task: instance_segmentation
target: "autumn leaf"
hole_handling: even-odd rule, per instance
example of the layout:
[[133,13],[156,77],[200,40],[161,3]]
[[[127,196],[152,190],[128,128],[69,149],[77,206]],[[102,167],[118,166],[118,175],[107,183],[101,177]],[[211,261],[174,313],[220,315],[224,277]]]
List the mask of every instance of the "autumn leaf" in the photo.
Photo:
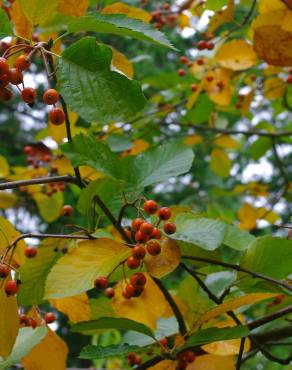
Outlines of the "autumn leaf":
[[213,172],[217,175],[221,177],[228,177],[231,169],[232,163],[225,151],[224,151],[220,149],[213,149],[213,150],[211,154],[210,166]]
[[256,223],[258,216],[257,210],[250,204],[248,203],[244,203],[239,210],[238,209],[237,215],[240,221],[239,228],[246,230],[251,230],[255,228],[256,227]]
[[50,302],[57,310],[63,313],[68,316],[69,320],[73,323],[77,323],[82,321],[86,321],[90,320],[91,316],[91,311],[88,297],[86,293],[83,293],[70,297],[55,299],[51,299]]
[[16,195],[12,193],[2,192],[0,190],[0,209],[5,209],[13,207],[16,202],[17,198],[17,196]]
[[240,145],[239,142],[232,138],[231,136],[227,135],[221,135],[214,140],[214,144],[223,148],[230,149],[236,149]]
[[134,77],[134,69],[133,64],[129,61],[125,55],[114,48],[112,48],[112,65],[118,70],[125,74],[127,77],[132,78]]
[[87,11],[89,4],[89,0],[77,0],[79,1],[73,0],[60,0],[59,6],[58,7],[58,11],[62,13],[70,16],[74,16],[79,17],[84,15],[88,12]]
[[265,79],[263,89],[264,95],[267,99],[274,100],[283,97],[283,96],[285,92],[285,87],[286,87],[284,82],[283,79],[276,77]]
[[11,7],[10,12],[11,19],[15,27],[16,33],[18,35],[22,37],[30,39],[32,35],[32,25],[30,21],[26,16],[23,11],[20,1],[21,0],[17,0],[13,2]]
[[234,0],[229,0],[226,8],[225,9],[215,13],[215,14],[210,20],[208,30],[211,34],[224,23],[227,23],[232,21],[234,16],[234,9],[235,7]]
[[136,7],[132,7],[122,2],[116,2],[116,3],[106,6],[102,11],[103,14],[124,14],[131,18],[133,18],[141,20],[146,23],[149,23],[152,17],[148,12],[142,9]]
[[9,165],[5,157],[4,156],[0,156],[0,179],[1,177],[3,178],[9,175],[10,171]]
[[188,366],[188,370],[207,370],[205,369],[212,370],[234,370],[236,369],[235,364],[235,357],[233,356],[227,356],[205,355],[201,355],[203,356],[198,356],[194,362]]
[[[226,106],[230,105],[233,89],[230,82],[230,71],[226,69],[222,68],[217,68],[207,72],[204,79],[204,88],[208,95],[211,101],[221,106]],[[208,81],[208,78],[212,78],[212,81]]]

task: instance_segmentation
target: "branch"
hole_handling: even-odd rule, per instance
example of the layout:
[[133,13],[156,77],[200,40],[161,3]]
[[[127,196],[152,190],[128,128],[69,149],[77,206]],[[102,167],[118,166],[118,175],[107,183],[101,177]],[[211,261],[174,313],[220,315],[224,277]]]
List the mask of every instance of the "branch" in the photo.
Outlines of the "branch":
[[269,344],[269,342],[275,342],[282,339],[292,337],[292,325],[287,326],[273,329],[269,331],[260,333],[254,334],[255,339],[261,343],[265,343]]
[[247,324],[247,327],[251,330],[252,330],[261,326],[265,324],[275,320],[290,313],[292,313],[292,305],[289,306],[284,308],[280,310],[269,315],[263,317],[257,320],[255,320]]
[[243,272],[254,277],[254,278],[258,278],[269,282],[274,284],[275,285],[281,286],[288,290],[292,292],[292,288],[289,284],[279,280],[274,279],[270,277],[242,267],[232,264],[207,258],[200,257],[188,256],[183,255],[182,258],[211,264],[224,267],[241,272]]
[[187,332],[187,330],[185,322],[183,316],[178,307],[176,303],[173,299],[168,290],[165,288],[160,280],[152,276],[152,278],[163,294],[165,298],[171,307],[177,320],[179,326],[179,330],[180,334],[184,336]]
[[290,182],[289,178],[286,172],[282,161],[279,155],[277,148],[277,142],[275,137],[272,137],[272,148],[273,152],[278,168],[281,175],[284,180],[285,184],[285,188],[286,190],[289,188]]
[[158,355],[147,361],[143,364],[139,365],[140,366],[135,367],[135,370],[143,370],[147,369],[164,360],[164,357],[160,356],[162,355]]
[[240,346],[237,362],[236,366],[236,370],[240,370],[242,361],[242,357],[244,352],[244,347],[246,338],[244,337],[242,338],[241,339]]
[[292,10],[292,3],[291,5],[289,0],[279,0],[283,3],[284,3],[289,10]]
[[45,177],[37,178],[26,180],[22,180],[4,183],[0,183],[0,190],[13,189],[22,186],[34,185],[39,184],[53,183],[62,182],[73,183],[77,184],[78,182],[77,178],[69,175],[66,175],[62,176],[57,176]]

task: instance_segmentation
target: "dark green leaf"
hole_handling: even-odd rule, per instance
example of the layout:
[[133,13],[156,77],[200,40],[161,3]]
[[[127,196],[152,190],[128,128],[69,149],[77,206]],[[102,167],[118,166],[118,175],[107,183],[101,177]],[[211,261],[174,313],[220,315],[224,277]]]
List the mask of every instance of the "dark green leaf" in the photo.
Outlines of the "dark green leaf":
[[154,333],[145,325],[135,321],[129,319],[123,318],[116,318],[104,317],[97,320],[90,321],[86,322],[82,322],[72,326],[72,331],[76,332],[85,331],[89,331],[103,329],[117,329],[126,331],[130,330],[142,333],[151,337],[154,337]]
[[125,76],[110,69],[112,54],[111,48],[105,45],[97,43],[95,37],[85,37],[73,44],[64,51],[62,55],[62,60],[58,74],[59,84],[59,89],[70,109],[77,113],[84,119],[90,122],[98,122],[104,124],[114,121],[122,120],[126,120],[136,115],[144,107],[146,100],[137,81],[131,80]]
[[136,351],[141,349],[141,347],[135,346],[131,346],[127,344],[122,344],[118,345],[111,345],[106,347],[89,345],[83,348],[79,356],[79,358],[84,359],[105,359],[110,357],[119,356],[123,356],[131,352],[136,352]]

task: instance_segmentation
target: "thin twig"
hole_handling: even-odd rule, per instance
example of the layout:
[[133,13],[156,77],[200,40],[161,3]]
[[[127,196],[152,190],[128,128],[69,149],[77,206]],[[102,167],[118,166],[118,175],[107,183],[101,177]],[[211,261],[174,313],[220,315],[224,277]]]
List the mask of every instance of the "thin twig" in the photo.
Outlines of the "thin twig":
[[143,370],[148,369],[148,368],[153,366],[164,360],[164,357],[160,356],[162,355],[158,355],[156,356],[142,364],[136,367],[135,366],[135,370]]
[[240,370],[242,362],[242,358],[244,351],[244,347],[246,338],[244,336],[242,339],[241,337],[240,347],[238,357],[237,359],[236,370]]
[[63,176],[59,176],[43,177],[26,180],[12,181],[13,182],[0,183],[0,190],[13,189],[22,186],[34,185],[39,184],[55,183],[62,182],[73,183],[77,184],[78,182],[77,178],[69,175],[65,175]]

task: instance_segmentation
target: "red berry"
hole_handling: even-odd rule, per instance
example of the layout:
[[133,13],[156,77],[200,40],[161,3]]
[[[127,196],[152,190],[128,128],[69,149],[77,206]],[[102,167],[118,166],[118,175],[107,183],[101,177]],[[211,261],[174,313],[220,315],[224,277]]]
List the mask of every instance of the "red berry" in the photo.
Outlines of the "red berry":
[[6,59],[2,57],[0,57],[0,76],[1,76],[8,73],[9,69],[9,65],[7,59]]
[[158,205],[156,201],[152,200],[147,200],[146,202],[145,200],[144,207],[144,211],[149,214],[154,214],[156,213],[158,209]]
[[154,228],[153,225],[147,222],[145,222],[141,225],[140,230],[140,231],[142,234],[150,236],[152,233]]
[[122,294],[124,298],[129,299],[133,297],[135,292],[135,289],[133,285],[131,284],[127,284],[125,288],[123,289]]
[[135,235],[135,239],[137,243],[146,243],[149,238],[146,234],[144,234],[139,230],[138,230]]
[[135,361],[135,365],[140,365],[142,363],[142,359],[140,355],[139,357],[137,354]]
[[181,56],[179,59],[180,63],[183,64],[187,64],[188,62],[188,58],[185,56]]
[[17,68],[21,71],[25,70],[29,68],[31,64],[31,62],[27,57],[26,55],[22,55],[18,57],[15,62],[15,67]]
[[103,289],[107,288],[108,284],[108,278],[104,276],[100,276],[96,278],[94,282],[95,287],[97,290],[102,289]]
[[113,298],[115,294],[114,288],[110,287],[108,287],[107,289],[106,287],[104,294],[105,292],[105,296],[109,298]]
[[240,102],[237,102],[235,106],[237,110],[238,109],[241,109],[242,105]]
[[202,40],[198,42],[197,47],[199,50],[203,50],[207,48],[207,44],[206,41]]
[[1,75],[0,78],[0,88],[3,88],[7,86],[9,82],[9,79],[8,74],[3,74],[5,75]]
[[208,42],[207,45],[207,49],[210,50],[214,49],[214,45],[215,46],[213,42]]
[[4,89],[0,89],[0,101],[6,101],[4,102],[11,100],[12,96],[13,98],[13,94],[9,89],[5,88],[2,88]]
[[139,267],[140,265],[140,260],[135,258],[132,256],[131,256],[127,258],[127,266],[131,269],[135,269]]
[[33,147],[31,146],[25,146],[23,150],[26,155],[31,155],[33,152]]
[[144,222],[144,220],[140,218],[137,218],[133,220],[132,223],[132,227],[134,231],[138,231],[140,228],[140,227]]
[[65,120],[65,115],[62,109],[58,108],[52,108],[49,113],[48,116],[51,123],[57,125],[61,125]]
[[10,68],[8,74],[9,82],[14,85],[18,85],[22,83],[23,81],[23,75],[21,71],[19,69],[15,68]]
[[151,239],[161,239],[162,235],[161,231],[157,228],[154,228],[152,233],[151,235]]
[[188,363],[184,361],[180,360],[177,365],[176,368],[176,370],[186,370],[186,369],[188,365]]
[[184,361],[188,363],[190,363],[194,362],[196,357],[194,353],[190,350],[188,350],[184,352],[179,356],[181,356],[180,358]]
[[197,91],[198,87],[196,84],[192,84],[191,87],[191,91],[193,92]]
[[13,280],[10,280],[5,283],[5,291],[8,296],[15,295],[18,291],[19,288],[17,282]]
[[188,69],[189,68],[193,67],[193,62],[189,62],[187,65]]
[[33,329],[37,327],[38,325],[37,321],[34,319],[30,317],[29,317],[27,322],[27,326],[29,326],[33,328]]
[[28,318],[25,314],[21,314],[19,318],[20,325],[27,325],[28,323]]
[[50,162],[52,158],[50,154],[45,154],[42,159],[44,162],[49,163]]
[[43,98],[44,102],[48,105],[52,105],[57,103],[59,98],[59,94],[57,90],[53,89],[50,89],[46,90],[43,96]]
[[159,340],[159,342],[163,347],[167,347],[168,346],[168,342],[167,338],[163,338]]
[[25,256],[29,258],[32,258],[36,256],[37,254],[37,248],[33,246],[29,246],[31,247],[27,247],[25,250]]
[[135,259],[142,260],[145,256],[146,252],[144,248],[141,246],[135,246],[132,250],[132,255]]
[[46,324],[50,324],[56,321],[56,315],[54,313],[50,312],[49,312],[45,314],[45,320]]
[[204,59],[203,58],[199,58],[197,61],[198,66],[199,65],[203,65],[204,63]]
[[136,357],[136,353],[132,352],[130,353],[129,353],[127,357],[128,365],[131,366],[135,365]]
[[135,287],[143,287],[146,283],[146,278],[144,274],[142,273],[136,273],[132,275],[130,279],[131,284]]
[[162,220],[168,220],[171,216],[171,210],[167,207],[163,207],[158,210],[158,217]]
[[37,93],[36,93],[35,89],[28,87],[26,88],[24,88],[21,93],[22,99],[25,103],[31,104],[34,103],[37,97]]
[[164,229],[165,233],[170,234],[168,235],[173,234],[174,234],[176,230],[176,226],[175,224],[171,222],[168,222],[164,224]]
[[288,83],[286,84],[292,84],[292,75],[289,75],[286,82]]
[[214,80],[214,76],[207,76],[206,79],[208,82],[212,82]]
[[177,72],[177,74],[181,77],[185,76],[186,73],[184,69],[179,69]]
[[217,85],[217,86],[221,91],[224,87],[224,82],[222,81],[218,81],[216,85]]
[[73,207],[70,205],[64,205],[61,210],[61,215],[68,216],[72,216],[73,212]]
[[155,240],[150,240],[147,244],[146,249],[147,247],[147,251],[150,255],[155,256],[159,255],[161,252],[161,246],[159,242]]
[[10,269],[7,265],[3,264],[0,264],[0,278],[6,278],[10,273]]

